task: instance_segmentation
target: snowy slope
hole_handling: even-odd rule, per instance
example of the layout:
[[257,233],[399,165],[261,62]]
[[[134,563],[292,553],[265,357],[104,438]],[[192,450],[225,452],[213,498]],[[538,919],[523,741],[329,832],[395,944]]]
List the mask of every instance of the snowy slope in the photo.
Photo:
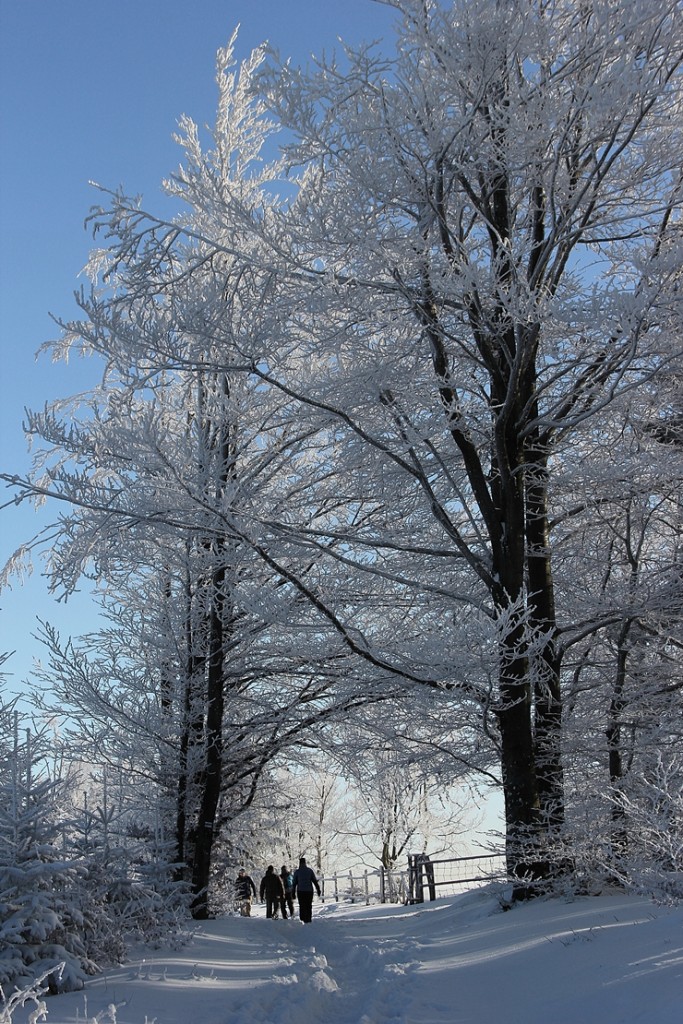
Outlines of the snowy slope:
[[[405,1024],[653,1024],[683,1023],[683,908],[662,908],[635,897],[615,894],[573,901],[537,901],[503,912],[493,894],[482,890],[417,908],[316,905],[313,923],[265,920],[260,907],[252,920],[230,917],[205,923],[192,943],[181,951],[157,951],[93,980],[85,991],[47,999],[48,1024],[153,1024]],[[27,1024],[29,1009],[14,1014],[14,1024]]]

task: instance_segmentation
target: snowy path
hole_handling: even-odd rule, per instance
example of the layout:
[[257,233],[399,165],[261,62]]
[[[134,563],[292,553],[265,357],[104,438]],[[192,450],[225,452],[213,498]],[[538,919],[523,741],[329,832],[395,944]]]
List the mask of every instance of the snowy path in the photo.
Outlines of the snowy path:
[[[633,897],[615,895],[573,901],[538,901],[503,914],[491,894],[480,892],[418,908],[316,906],[312,925],[292,921],[267,921],[260,914],[252,919],[226,918],[206,923],[191,945],[179,951],[163,951],[95,978],[84,992],[48,999],[48,1024],[305,1024],[601,1024],[680,1024],[683,1019],[683,908],[663,909]],[[15,1024],[27,1024],[27,1013],[15,1015]]]
[[225,1019],[225,1024],[239,1024],[257,1019],[285,1024],[298,1024],[302,1021],[325,1021],[331,1024],[380,1024],[402,1021],[444,1021],[453,1004],[441,998],[434,1003],[432,1016],[423,1016],[427,1009],[423,1004],[419,1016],[411,1016],[409,1009],[422,986],[415,984],[419,963],[414,942],[403,936],[389,938],[384,933],[384,927],[373,927],[372,920],[358,921],[352,927],[348,916],[332,923],[329,915],[321,914],[311,926],[303,927],[296,922],[279,924],[278,929],[286,933],[274,941],[268,938],[267,945],[279,959],[280,969],[272,975],[273,986],[251,994],[242,1004],[235,1004]]

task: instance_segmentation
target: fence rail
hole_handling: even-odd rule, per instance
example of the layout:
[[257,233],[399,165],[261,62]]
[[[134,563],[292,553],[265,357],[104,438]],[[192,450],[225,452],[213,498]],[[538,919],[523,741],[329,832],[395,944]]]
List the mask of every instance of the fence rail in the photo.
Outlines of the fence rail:
[[351,869],[347,872],[330,874],[320,879],[323,898],[337,902],[364,903],[416,903],[424,901],[426,891],[431,901],[440,896],[453,895],[489,881],[506,877],[505,859],[502,854],[473,855],[469,857],[432,859],[423,854],[410,854],[408,860],[408,869]]

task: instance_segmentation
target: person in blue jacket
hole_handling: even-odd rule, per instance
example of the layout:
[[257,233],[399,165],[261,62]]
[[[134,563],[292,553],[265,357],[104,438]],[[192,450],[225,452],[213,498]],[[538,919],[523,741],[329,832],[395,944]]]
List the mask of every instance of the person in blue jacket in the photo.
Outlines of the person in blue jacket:
[[283,865],[281,869],[280,875],[283,885],[285,893],[281,905],[281,910],[283,919],[287,919],[287,910],[289,910],[289,915],[292,919],[294,915],[293,894],[293,875],[287,866]]
[[320,898],[321,894],[320,886],[313,870],[307,866],[305,858],[301,856],[298,867],[293,876],[293,895],[298,899],[300,920],[304,923],[310,923],[312,919],[312,905],[314,888]]

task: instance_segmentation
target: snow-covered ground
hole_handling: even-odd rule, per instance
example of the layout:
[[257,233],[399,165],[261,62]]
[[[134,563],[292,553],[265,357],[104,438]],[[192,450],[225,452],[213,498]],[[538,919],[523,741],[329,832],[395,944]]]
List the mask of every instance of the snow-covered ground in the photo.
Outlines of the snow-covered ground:
[[[192,943],[180,951],[159,950],[94,979],[84,991],[47,999],[48,1024],[265,1024],[591,1024],[680,1024],[683,1020],[683,908],[662,908],[636,897],[618,894],[563,900],[533,901],[504,913],[491,890],[480,890],[418,907],[315,905],[313,923],[265,919],[261,906],[251,920],[229,917],[204,923]],[[14,1014],[16,1024],[29,1022],[29,1008]]]

